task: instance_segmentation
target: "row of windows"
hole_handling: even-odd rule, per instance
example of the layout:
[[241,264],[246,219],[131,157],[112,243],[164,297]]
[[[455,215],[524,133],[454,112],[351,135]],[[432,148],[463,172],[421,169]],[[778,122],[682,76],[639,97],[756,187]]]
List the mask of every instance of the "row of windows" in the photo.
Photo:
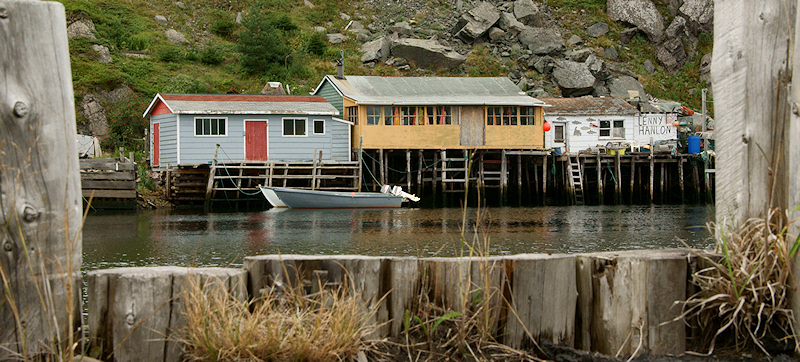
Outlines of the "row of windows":
[[[227,136],[226,118],[195,118],[195,136]],[[307,136],[306,126],[307,119],[303,118],[284,118],[282,134],[285,136]],[[325,134],[325,124],[323,119],[315,119],[313,122],[313,134],[318,135]]]
[[[599,136],[602,138],[625,138],[624,120],[601,120],[599,123]],[[565,129],[564,125],[554,125],[554,142],[565,142]]]
[[[366,125],[444,125],[459,124],[459,107],[453,106],[366,106]],[[486,107],[486,125],[535,125],[535,107],[523,107],[509,106],[507,107]],[[346,117],[348,121],[358,124],[358,106],[346,107]]]

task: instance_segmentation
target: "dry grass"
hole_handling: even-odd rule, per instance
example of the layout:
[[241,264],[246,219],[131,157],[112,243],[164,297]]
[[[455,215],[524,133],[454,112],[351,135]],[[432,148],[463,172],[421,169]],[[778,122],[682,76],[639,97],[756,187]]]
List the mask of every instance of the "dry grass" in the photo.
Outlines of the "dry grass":
[[724,348],[732,348],[736,351],[750,351],[756,348],[769,355],[764,341],[788,341],[795,351],[800,352],[800,346],[794,338],[793,315],[788,303],[792,282],[791,261],[800,243],[787,232],[791,223],[784,212],[770,209],[765,219],[750,219],[737,229],[724,224],[711,227],[716,232],[717,250],[723,257],[715,258],[702,254],[697,254],[707,267],[692,274],[692,281],[700,290],[685,301],[683,317],[696,318],[700,325],[705,327],[702,337],[709,348],[708,353],[712,353],[717,345]]
[[284,360],[335,361],[353,357],[372,348],[372,344],[364,339],[373,329],[367,323],[369,312],[365,311],[357,295],[341,293],[347,289],[327,290],[311,295],[303,295],[302,289],[273,289],[255,301],[246,301],[232,295],[221,288],[207,288],[195,280],[188,288],[184,301],[187,326],[183,332],[186,356],[190,359],[208,361],[257,361]]

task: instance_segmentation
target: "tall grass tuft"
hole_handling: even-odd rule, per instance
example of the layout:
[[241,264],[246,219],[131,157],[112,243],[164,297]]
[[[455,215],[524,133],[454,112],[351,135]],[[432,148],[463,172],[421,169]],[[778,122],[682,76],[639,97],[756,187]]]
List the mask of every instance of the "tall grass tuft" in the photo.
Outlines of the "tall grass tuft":
[[739,227],[730,227],[724,223],[709,226],[716,235],[717,252],[721,254],[721,258],[697,253],[706,267],[692,274],[692,282],[700,291],[685,300],[683,317],[696,318],[700,326],[705,327],[702,334],[704,345],[710,346],[708,352],[712,353],[717,345],[724,348],[731,348],[738,352],[758,349],[769,355],[765,342],[782,342],[800,353],[800,345],[795,337],[792,311],[788,303],[791,290],[791,261],[799,246],[798,239],[788,233],[788,228],[795,221],[790,221],[785,213],[776,209],[769,209],[765,219],[749,219]]
[[262,297],[252,301],[242,300],[220,288],[206,288],[195,280],[188,287],[184,300],[187,325],[182,334],[187,359],[208,361],[298,360],[317,361],[334,361],[355,357],[361,352],[369,352],[373,345],[364,338],[374,329],[367,322],[369,312],[364,310],[358,295],[344,293],[345,286],[333,291],[325,289],[315,294],[303,295],[302,288],[294,289],[288,288],[267,290]]

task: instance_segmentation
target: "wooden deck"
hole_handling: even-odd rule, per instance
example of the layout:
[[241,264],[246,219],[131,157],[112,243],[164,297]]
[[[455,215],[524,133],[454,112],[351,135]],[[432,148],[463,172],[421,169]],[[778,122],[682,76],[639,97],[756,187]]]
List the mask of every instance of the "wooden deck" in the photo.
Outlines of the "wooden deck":
[[135,207],[137,196],[137,165],[129,158],[124,157],[120,158],[80,159],[81,185],[83,200],[92,199],[91,208],[98,208],[131,209]]

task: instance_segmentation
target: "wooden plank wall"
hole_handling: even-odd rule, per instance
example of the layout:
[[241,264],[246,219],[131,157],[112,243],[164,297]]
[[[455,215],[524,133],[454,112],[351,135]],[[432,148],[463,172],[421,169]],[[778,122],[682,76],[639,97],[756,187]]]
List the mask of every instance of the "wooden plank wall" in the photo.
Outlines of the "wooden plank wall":
[[60,345],[67,349],[78,337],[74,328],[80,320],[80,286],[82,205],[80,195],[80,186],[74,101],[64,7],[60,2],[19,0],[8,0],[0,3],[0,121],[0,226],[0,243],[3,251],[0,257],[0,273],[4,282],[0,289],[0,360],[36,360],[39,353],[51,353]]
[[100,159],[80,159],[82,196],[87,199],[91,197],[98,198],[136,199],[137,195],[137,168],[135,163],[129,159],[122,160],[114,158],[104,158]]

